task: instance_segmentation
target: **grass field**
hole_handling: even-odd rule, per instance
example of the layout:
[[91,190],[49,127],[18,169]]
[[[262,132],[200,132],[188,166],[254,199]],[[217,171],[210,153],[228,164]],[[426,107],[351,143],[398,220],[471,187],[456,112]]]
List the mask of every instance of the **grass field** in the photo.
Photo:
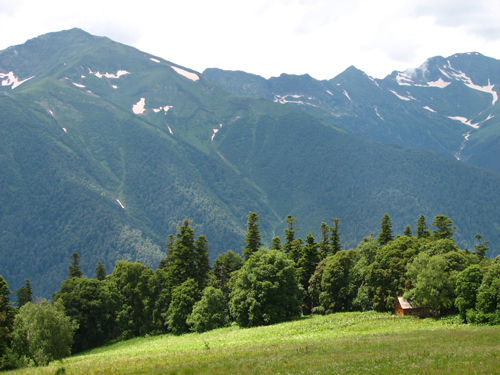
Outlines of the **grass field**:
[[30,368],[9,372],[9,374],[53,374],[62,366],[67,374],[336,374],[493,374],[500,373],[500,327],[481,327],[457,324],[450,320],[418,319],[371,312],[359,313],[342,313],[325,316],[314,316],[272,326],[242,329],[235,326],[199,334],[194,333],[181,336],[166,335],[133,339],[70,357],[61,362],[55,362],[44,368]]

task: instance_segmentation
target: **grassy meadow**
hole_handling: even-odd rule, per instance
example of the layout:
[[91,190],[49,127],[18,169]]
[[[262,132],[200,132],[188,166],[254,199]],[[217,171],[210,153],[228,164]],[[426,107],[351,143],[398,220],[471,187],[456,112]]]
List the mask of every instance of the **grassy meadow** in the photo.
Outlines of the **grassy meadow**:
[[20,369],[7,374],[55,374],[58,369],[65,368],[65,374],[335,374],[407,374],[489,374],[500,373],[500,327],[485,327],[457,324],[453,319],[447,320],[421,319],[374,312],[358,313],[341,313],[324,316],[312,316],[277,325],[245,329],[235,326],[199,334],[193,333],[180,336],[166,335],[136,338],[99,348],[52,363],[48,367]]

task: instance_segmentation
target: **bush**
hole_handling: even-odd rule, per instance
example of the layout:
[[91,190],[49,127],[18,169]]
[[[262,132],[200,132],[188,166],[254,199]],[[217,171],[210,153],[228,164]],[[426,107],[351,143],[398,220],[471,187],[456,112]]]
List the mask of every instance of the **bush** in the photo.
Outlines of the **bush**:
[[71,346],[73,342],[73,335],[78,326],[69,319],[65,314],[62,304],[57,302],[52,304],[45,300],[36,304],[30,302],[23,306],[20,310],[14,321],[13,343],[13,350],[19,355],[24,355],[34,361],[37,366],[46,365],[51,361],[61,359],[71,354]]
[[281,322],[286,319],[300,314],[300,302],[304,293],[295,277],[294,261],[289,260],[283,252],[275,250],[260,249],[252,255],[234,277],[236,278],[231,292],[230,311],[238,324],[243,327],[248,327],[273,324]]
[[223,292],[219,289],[209,286],[204,289],[203,291],[201,300],[195,303],[193,310],[187,321],[188,325],[192,326],[192,330],[200,333],[210,330],[227,326],[230,322],[227,302]]

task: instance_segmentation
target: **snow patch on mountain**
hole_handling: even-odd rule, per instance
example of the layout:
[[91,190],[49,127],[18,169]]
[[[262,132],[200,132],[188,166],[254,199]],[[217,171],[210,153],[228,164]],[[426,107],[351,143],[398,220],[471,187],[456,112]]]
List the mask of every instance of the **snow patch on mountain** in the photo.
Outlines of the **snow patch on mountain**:
[[68,133],[66,128],[63,127],[62,130],[66,133]]
[[150,60],[156,63],[160,63],[160,60],[159,60],[155,58],[150,58]]
[[170,108],[173,108],[173,106],[161,106],[157,108],[153,108],[153,111],[156,113],[162,111],[160,110],[164,110],[165,114],[167,113]]
[[117,89],[119,87],[115,85],[111,85],[113,89]]
[[167,127],[171,135],[172,134],[173,136],[173,132],[167,123]]
[[326,90],[327,93],[333,96],[335,96],[328,90]]
[[472,124],[471,120],[468,120],[467,118],[459,116],[448,116],[450,119],[459,121],[466,125],[470,126],[477,129],[479,128],[479,123],[473,124]]
[[379,114],[378,109],[377,107],[374,107],[375,111],[377,115],[380,119],[384,120],[382,116]]
[[397,76],[396,77],[396,81],[397,81],[399,85],[411,86],[414,83],[410,76],[405,72],[398,72]]
[[447,82],[445,81],[441,78],[440,77],[437,81],[433,81],[427,82],[427,84],[429,87],[433,87],[444,88],[448,86],[452,82]]
[[290,97],[296,99],[297,99],[304,96],[303,95],[299,95],[289,94],[281,96],[277,94],[272,94],[275,96],[274,101],[282,104],[290,103],[299,104],[303,105],[304,103],[303,101],[293,100],[287,100],[286,98]]
[[82,88],[86,87],[87,86],[78,83],[72,82],[71,83],[77,87]]
[[351,102],[352,100],[349,95],[346,91],[347,90],[343,90],[343,93]]
[[196,74],[182,69],[174,66],[171,66],[172,70],[173,69],[179,74],[193,81],[195,81],[199,80],[199,76]]
[[484,86],[477,85],[473,83],[471,78],[469,77],[463,72],[459,70],[452,67],[449,61],[448,62],[447,73],[446,73],[440,69],[441,72],[450,78],[454,78],[456,80],[460,81],[470,88],[480,91],[488,93],[492,95],[492,106],[496,103],[498,99],[498,93],[493,90],[494,84],[493,86],[488,78],[488,85]]
[[6,73],[0,73],[0,78],[6,78],[2,80],[2,86],[7,86],[12,85],[10,89],[13,89],[17,87],[23,83],[35,77],[33,76],[23,80],[19,81],[18,77],[16,77],[12,71],[11,72],[4,74]]
[[211,140],[212,142],[216,134],[220,129],[221,127],[222,129],[222,124],[219,124],[219,128],[215,128],[211,129],[213,130],[213,133],[211,137]]
[[403,100],[408,101],[412,100],[410,98],[399,95],[398,93],[392,90],[388,90],[391,92],[400,99]]
[[141,98],[137,103],[132,106],[132,110],[134,114],[143,114],[145,110],[144,105],[145,107],[145,98]]
[[422,107],[425,109],[432,112],[437,113],[436,111],[431,108],[427,106],[424,106],[426,107]]
[[116,200],[120,206],[124,209],[125,209],[124,205],[117,199]]
[[114,74],[106,72],[103,74],[98,71],[96,72],[91,72],[93,71],[89,68],[88,67],[89,73],[90,74],[92,74],[99,78],[106,77],[104,78],[116,79],[120,78],[122,76],[126,75],[131,74],[131,73],[125,70],[119,70]]

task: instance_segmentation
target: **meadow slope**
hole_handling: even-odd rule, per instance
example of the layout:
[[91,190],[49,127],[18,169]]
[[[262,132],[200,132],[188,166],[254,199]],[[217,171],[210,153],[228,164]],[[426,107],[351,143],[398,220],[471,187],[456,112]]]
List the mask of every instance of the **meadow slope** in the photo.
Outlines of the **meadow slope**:
[[313,316],[271,326],[243,329],[234,326],[199,334],[192,333],[180,336],[166,335],[138,338],[95,349],[40,368],[30,368],[9,372],[7,374],[54,374],[59,368],[64,368],[66,374],[332,374],[338,373],[363,374],[423,373],[432,374],[487,374],[500,373],[498,366],[500,355],[500,327],[482,327],[458,324],[451,320],[441,320],[400,317],[385,313],[363,312],[334,314],[326,316]]

